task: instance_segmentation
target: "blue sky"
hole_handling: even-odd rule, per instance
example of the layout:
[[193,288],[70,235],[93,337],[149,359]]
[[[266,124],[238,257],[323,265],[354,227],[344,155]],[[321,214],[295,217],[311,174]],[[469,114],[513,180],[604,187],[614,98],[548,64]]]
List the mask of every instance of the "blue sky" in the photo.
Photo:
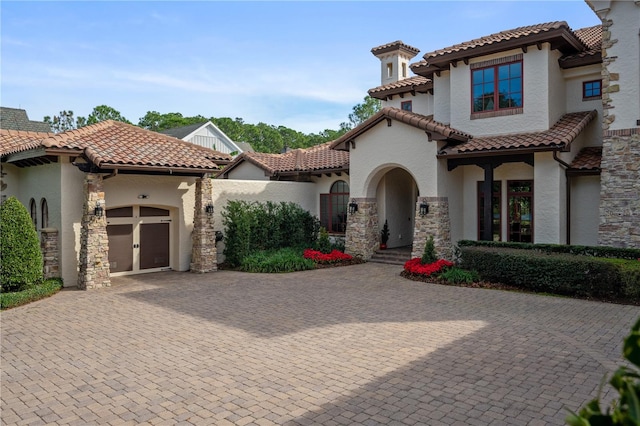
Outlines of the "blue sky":
[[3,0],[0,5],[1,27],[0,103],[6,107],[25,108],[33,121],[68,108],[86,117],[96,105],[105,104],[114,107],[135,124],[147,111],[180,112],[184,115],[242,117],[246,122],[282,125],[307,133],[337,128],[371,88],[380,84],[380,63],[370,52],[370,48],[399,39],[421,50],[415,61],[425,53],[488,34],[525,25],[564,20],[574,29],[601,23],[584,1],[511,1],[313,2],[299,1],[277,2],[149,2],[12,2]]

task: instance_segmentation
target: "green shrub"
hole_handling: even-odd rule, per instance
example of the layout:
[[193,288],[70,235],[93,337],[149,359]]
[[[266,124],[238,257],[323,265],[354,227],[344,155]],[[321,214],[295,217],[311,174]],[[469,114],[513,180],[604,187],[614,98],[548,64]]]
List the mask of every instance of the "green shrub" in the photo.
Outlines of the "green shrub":
[[321,227],[319,231],[319,235],[317,240],[314,245],[314,249],[326,254],[332,252],[332,245],[326,228]]
[[602,261],[610,263],[616,266],[620,274],[621,296],[624,298],[631,300],[640,300],[640,261],[636,260],[617,259],[601,258]]
[[319,221],[307,211],[293,203],[275,203],[271,202],[263,203],[232,200],[228,202],[222,214],[225,231],[225,246],[224,253],[228,264],[233,267],[239,266],[244,257],[256,251],[277,249],[285,247],[294,247],[299,248],[312,247],[318,237]]
[[41,284],[36,285],[21,291],[17,292],[0,293],[0,308],[3,310],[16,307],[28,303],[48,297],[58,292],[62,287],[62,280],[59,278],[52,278],[45,281]]
[[439,275],[439,278],[443,279],[450,283],[457,284],[470,284],[479,281],[480,277],[478,273],[474,271],[470,271],[466,270],[456,267],[447,268],[447,269]]
[[26,208],[14,197],[11,197],[0,205],[0,290],[4,292],[19,291],[41,282],[43,278],[43,260],[39,245],[39,238]]
[[434,239],[432,235],[431,235],[425,244],[424,252],[421,259],[421,263],[425,265],[433,263],[438,260],[436,254],[435,250]]
[[290,272],[313,269],[315,268],[315,264],[312,260],[303,258],[300,250],[291,248],[283,248],[281,249],[255,252],[244,257],[241,262],[240,269],[245,272],[264,273],[275,273]]
[[511,285],[524,289],[539,292],[546,292],[565,295],[598,297],[603,298],[618,298],[624,296],[621,284],[622,268],[614,263],[609,259],[559,253],[549,253],[507,248],[461,246],[461,268],[478,271],[482,279]]

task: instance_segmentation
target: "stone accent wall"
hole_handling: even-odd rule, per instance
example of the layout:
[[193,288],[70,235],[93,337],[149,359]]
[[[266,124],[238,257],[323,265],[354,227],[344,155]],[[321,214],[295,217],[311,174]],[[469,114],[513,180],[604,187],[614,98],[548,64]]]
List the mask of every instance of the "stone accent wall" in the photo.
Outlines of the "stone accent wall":
[[196,180],[194,222],[192,236],[192,251],[190,267],[191,272],[200,273],[212,272],[217,270],[217,251],[215,243],[214,220],[213,214],[206,214],[205,207],[212,202],[212,177],[208,174]]
[[58,250],[58,230],[54,228],[43,228],[40,232],[40,246],[44,261],[43,266],[44,279],[60,277]]
[[610,94],[620,91],[620,86],[615,82],[619,81],[619,75],[615,73],[609,73],[609,65],[616,60],[616,56],[610,56],[606,53],[618,40],[611,40],[611,33],[610,28],[613,24],[612,20],[601,18],[602,22],[602,67],[601,71],[602,81],[602,96],[603,112],[602,127],[605,132],[609,129],[610,125],[615,119],[614,108]]
[[[412,258],[422,256],[425,245],[430,235],[434,236],[434,242],[437,256],[448,260],[453,260],[453,249],[451,239],[451,227],[449,213],[448,197],[419,197],[416,204],[414,234],[413,239]],[[425,201],[429,206],[429,210],[428,214],[424,216],[420,216],[419,211],[419,205]]]
[[351,202],[356,202],[358,205],[358,210],[354,215],[348,214],[347,221],[347,227],[345,241],[345,252],[354,256],[360,257],[366,260],[370,259],[373,254],[379,247],[380,242],[379,231],[379,224],[377,202],[376,198],[353,198]]
[[106,212],[104,201],[103,180],[101,175],[90,173],[85,176],[84,189],[84,202],[81,229],[79,263],[78,288],[85,290],[106,287],[110,287],[110,270],[108,256],[108,238],[106,228],[106,213],[101,217],[95,216],[95,208],[100,203]]
[[640,128],[623,130],[605,131],[603,138],[603,155],[601,165],[602,170],[601,178],[599,244],[608,246],[640,248]]

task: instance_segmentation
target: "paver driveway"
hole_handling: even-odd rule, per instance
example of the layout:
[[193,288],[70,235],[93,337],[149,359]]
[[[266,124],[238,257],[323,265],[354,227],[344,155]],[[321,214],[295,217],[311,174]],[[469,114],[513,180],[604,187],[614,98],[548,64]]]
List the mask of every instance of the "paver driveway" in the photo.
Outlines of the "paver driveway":
[[70,290],[36,303],[2,313],[2,424],[8,424],[273,424],[562,424],[566,407],[575,409],[594,396],[604,373],[615,369],[620,362],[621,341],[640,312],[640,308],[560,298],[417,283],[400,278],[398,266],[369,264],[281,275],[248,274],[225,271],[205,275],[171,272],[114,279],[112,288],[85,292]]

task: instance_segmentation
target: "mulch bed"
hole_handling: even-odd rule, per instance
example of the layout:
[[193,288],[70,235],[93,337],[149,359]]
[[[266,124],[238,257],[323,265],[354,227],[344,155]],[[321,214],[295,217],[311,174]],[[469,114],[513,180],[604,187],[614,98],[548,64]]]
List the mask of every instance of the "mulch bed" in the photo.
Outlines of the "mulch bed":
[[322,269],[354,265],[366,263],[363,259],[354,257],[355,258],[353,258],[349,260],[344,260],[336,262],[330,263],[316,263],[316,269]]

